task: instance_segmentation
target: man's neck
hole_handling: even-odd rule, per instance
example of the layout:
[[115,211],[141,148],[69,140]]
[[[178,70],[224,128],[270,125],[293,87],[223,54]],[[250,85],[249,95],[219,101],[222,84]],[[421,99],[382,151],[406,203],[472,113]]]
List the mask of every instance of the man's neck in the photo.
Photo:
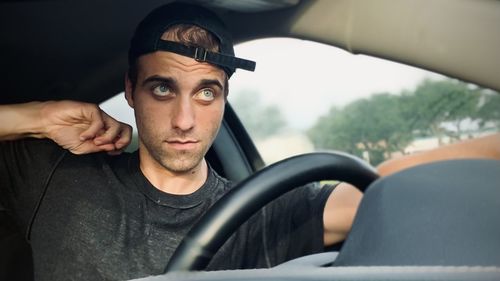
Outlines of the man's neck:
[[139,151],[140,165],[140,169],[144,175],[154,187],[164,192],[172,194],[183,195],[190,194],[198,190],[206,181],[208,173],[208,166],[204,158],[196,167],[189,171],[181,173],[177,173],[169,170],[164,167],[147,155],[145,155]]

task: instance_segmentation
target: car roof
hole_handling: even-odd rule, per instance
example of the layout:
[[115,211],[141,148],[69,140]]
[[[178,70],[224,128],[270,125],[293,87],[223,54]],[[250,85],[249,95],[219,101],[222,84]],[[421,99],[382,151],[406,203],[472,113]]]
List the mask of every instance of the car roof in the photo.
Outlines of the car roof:
[[[344,0],[310,0],[252,1],[239,5],[232,1],[199,1],[193,1],[209,6],[222,16],[233,33],[236,42],[269,37],[291,37],[312,40],[336,46],[353,53],[367,54],[421,67],[500,91],[500,65],[499,61],[500,39],[500,1],[479,0],[475,1],[459,0],[426,1],[412,0],[380,0],[376,1]],[[3,89],[2,103],[23,102],[33,100],[70,99],[99,103],[123,91],[123,79],[127,66],[126,56],[130,37],[136,25],[150,10],[168,1],[148,0],[144,1],[126,0],[121,1],[101,0],[94,1],[13,1],[0,3],[0,33],[2,37],[0,46],[1,76]],[[306,52],[296,56],[307,56]],[[290,65],[295,60],[291,56]]]

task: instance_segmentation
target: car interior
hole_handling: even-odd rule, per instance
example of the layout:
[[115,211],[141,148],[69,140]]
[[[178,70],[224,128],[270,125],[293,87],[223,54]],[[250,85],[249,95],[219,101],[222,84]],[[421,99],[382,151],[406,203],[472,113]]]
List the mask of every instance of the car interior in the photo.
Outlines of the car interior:
[[[207,156],[208,163],[221,175],[239,184],[216,204],[189,234],[166,267],[166,275],[142,278],[140,280],[500,280],[500,225],[497,218],[500,211],[500,161],[469,159],[439,162],[412,168],[381,179],[373,167],[357,157],[342,152],[312,153],[289,158],[267,166],[250,135],[229,102],[221,129]],[[255,0],[243,1],[221,0],[187,0],[208,7],[218,13],[232,32],[236,43],[271,37],[297,38],[334,46],[350,53],[368,55],[426,69],[500,92],[500,0],[442,0],[436,1],[402,0]],[[152,9],[169,1],[150,0],[140,1],[126,0],[74,1],[28,0],[24,1],[1,1],[0,6],[0,76],[3,92],[0,98],[2,104],[69,99],[100,104],[123,90],[123,81],[127,66],[127,51],[130,38],[136,25]],[[300,258],[269,269],[262,269],[201,272],[212,257],[206,254],[215,252],[238,226],[263,206],[295,186],[321,180],[348,181],[365,193],[348,239],[334,251]],[[13,222],[7,210],[0,206],[0,280],[32,280],[33,266],[29,244]]]

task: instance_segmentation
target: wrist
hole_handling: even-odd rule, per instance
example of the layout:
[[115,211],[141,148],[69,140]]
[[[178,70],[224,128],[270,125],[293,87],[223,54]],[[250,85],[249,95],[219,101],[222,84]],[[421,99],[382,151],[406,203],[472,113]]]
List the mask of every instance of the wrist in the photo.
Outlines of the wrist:
[[48,103],[49,104],[53,102],[31,102],[19,105],[18,113],[19,115],[19,123],[18,125],[21,131],[20,131],[25,137],[44,138],[48,137],[47,134],[47,115],[43,113],[45,112]]
[[53,105],[58,102],[54,101],[47,101],[43,102],[36,102],[33,106],[35,110],[32,112],[33,116],[38,119],[34,124],[32,137],[39,138],[51,138],[50,133],[53,121],[51,117],[54,113],[55,110]]
[[19,125],[21,129],[23,134],[27,137],[40,138],[46,138],[44,120],[42,112],[44,107],[47,102],[42,102],[34,101],[36,102],[31,102],[20,105],[20,110],[18,111],[21,116],[19,118],[20,123]]

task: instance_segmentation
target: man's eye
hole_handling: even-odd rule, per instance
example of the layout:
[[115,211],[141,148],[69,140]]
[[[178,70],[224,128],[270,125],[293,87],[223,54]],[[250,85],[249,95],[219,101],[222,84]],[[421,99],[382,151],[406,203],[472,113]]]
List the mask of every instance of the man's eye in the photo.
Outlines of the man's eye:
[[209,89],[203,89],[194,96],[195,99],[207,102],[209,101],[213,101],[215,98],[215,94],[213,90]]
[[169,87],[165,85],[159,85],[153,88],[153,94],[160,97],[164,97],[167,96],[171,94],[171,91]]

